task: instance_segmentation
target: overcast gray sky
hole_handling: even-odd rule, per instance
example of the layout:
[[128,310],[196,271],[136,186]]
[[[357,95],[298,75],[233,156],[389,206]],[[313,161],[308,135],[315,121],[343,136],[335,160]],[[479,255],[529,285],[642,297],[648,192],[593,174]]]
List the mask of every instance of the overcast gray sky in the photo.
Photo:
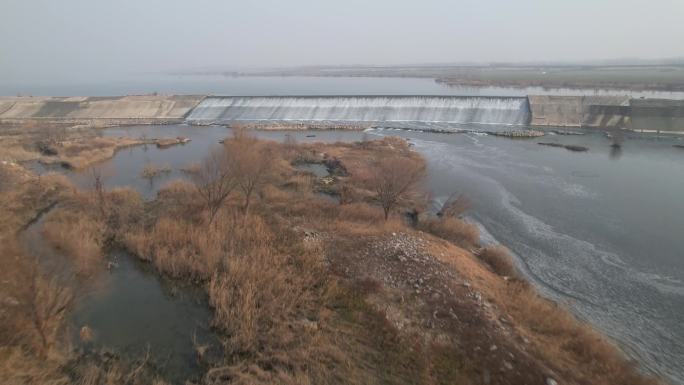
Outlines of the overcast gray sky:
[[312,64],[387,64],[474,61],[580,60],[628,57],[655,58],[684,56],[684,0],[424,0],[416,1],[394,0],[265,0],[261,1],[173,0],[0,0],[0,81],[22,81],[60,78],[67,81],[134,73],[208,68],[261,67]]

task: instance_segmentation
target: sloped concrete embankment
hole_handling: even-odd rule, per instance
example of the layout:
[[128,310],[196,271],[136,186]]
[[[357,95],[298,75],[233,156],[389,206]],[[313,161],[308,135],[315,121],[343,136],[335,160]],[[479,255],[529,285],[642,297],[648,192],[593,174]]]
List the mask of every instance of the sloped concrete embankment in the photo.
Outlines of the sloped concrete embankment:
[[136,123],[170,123],[182,121],[185,117],[204,97],[200,96],[167,96],[145,95],[139,96],[105,97],[0,97],[0,121],[9,122],[18,122],[29,120],[68,122],[77,124],[102,125]]
[[528,97],[531,113],[531,124],[538,126],[560,126],[606,128],[631,128],[629,98],[616,96],[566,96],[532,95]]
[[631,99],[625,96],[560,96],[534,95],[528,97],[531,114],[531,124],[537,126],[558,126],[600,128],[625,128],[639,131],[684,132],[684,101],[680,100],[654,99]]
[[634,99],[630,102],[632,125],[635,130],[642,130],[668,132],[684,132],[684,100],[650,99]]

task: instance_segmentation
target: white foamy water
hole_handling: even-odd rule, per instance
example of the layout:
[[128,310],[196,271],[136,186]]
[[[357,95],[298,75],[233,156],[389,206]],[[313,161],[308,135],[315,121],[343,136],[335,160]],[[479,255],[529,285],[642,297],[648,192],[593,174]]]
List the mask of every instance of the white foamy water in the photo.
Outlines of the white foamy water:
[[269,120],[282,121],[340,121],[363,122],[435,122],[522,125],[529,121],[529,107],[526,98],[512,97],[466,97],[432,96],[332,96],[330,97],[213,97],[203,100],[187,118],[191,121],[208,121],[215,122]]

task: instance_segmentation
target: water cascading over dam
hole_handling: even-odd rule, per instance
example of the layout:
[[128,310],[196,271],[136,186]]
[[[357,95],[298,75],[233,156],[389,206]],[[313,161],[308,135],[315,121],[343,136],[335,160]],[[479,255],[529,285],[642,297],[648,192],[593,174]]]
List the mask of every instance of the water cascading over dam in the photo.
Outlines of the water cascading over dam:
[[530,113],[527,97],[468,97],[434,96],[282,96],[280,97],[210,97],[203,100],[188,116],[187,120],[219,123],[233,121],[334,121],[357,122],[430,122],[523,125],[529,123]]

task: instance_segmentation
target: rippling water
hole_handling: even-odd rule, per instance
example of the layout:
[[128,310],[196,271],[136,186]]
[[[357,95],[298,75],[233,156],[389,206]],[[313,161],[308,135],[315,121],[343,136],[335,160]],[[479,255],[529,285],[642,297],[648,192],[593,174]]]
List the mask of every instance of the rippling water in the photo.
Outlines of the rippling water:
[[[520,266],[545,295],[563,302],[577,314],[611,336],[646,368],[669,378],[674,384],[684,384],[684,198],[684,150],[671,146],[684,143],[684,138],[672,136],[635,135],[627,139],[619,152],[610,148],[609,141],[600,134],[589,132],[583,136],[547,136],[541,141],[586,146],[590,150],[584,154],[557,148],[537,145],[538,139],[512,140],[477,133],[484,127],[443,123],[402,124],[403,128],[432,128],[471,129],[476,132],[465,134],[442,134],[390,129],[400,124],[388,123],[385,128],[370,130],[367,135],[397,135],[409,139],[428,161],[429,171],[427,187],[437,199],[444,199],[454,192],[464,193],[475,203],[470,218],[482,226],[485,241],[505,244],[517,255]],[[179,125],[107,129],[103,135],[159,137],[183,135],[193,140],[186,145],[160,150],[152,146],[126,148],[105,164],[107,187],[134,186],[150,200],[164,183],[184,176],[179,168],[201,160],[211,146],[231,133],[225,127],[194,127]],[[451,94],[472,95],[462,90],[444,90],[427,79],[414,79],[397,83],[396,79],[317,80],[290,78],[278,80],[268,79],[239,79],[214,85],[223,95],[362,94]],[[363,132],[328,131],[324,132],[289,132],[298,142],[360,140]],[[173,171],[152,180],[141,179],[140,174],[145,164],[168,165]],[[88,187],[91,180],[86,172],[71,175],[78,185]],[[260,137],[283,141],[285,132],[258,132]]]

